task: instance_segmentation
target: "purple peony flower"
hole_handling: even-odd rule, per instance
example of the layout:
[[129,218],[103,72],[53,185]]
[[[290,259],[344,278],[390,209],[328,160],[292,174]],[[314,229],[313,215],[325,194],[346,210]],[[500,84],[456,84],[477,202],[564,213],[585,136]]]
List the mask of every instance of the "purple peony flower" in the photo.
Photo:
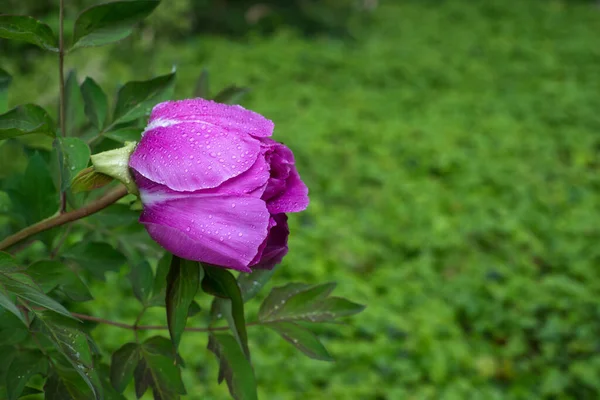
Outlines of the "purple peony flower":
[[271,268],[282,260],[287,252],[287,238],[289,233],[286,213],[302,211],[308,206],[308,190],[295,168],[293,154],[286,146],[270,139],[274,124],[262,116],[239,106],[232,106],[201,99],[163,102],[154,107],[147,127],[129,162],[144,208],[140,219],[153,239],[170,252],[180,257],[248,272],[255,268]]

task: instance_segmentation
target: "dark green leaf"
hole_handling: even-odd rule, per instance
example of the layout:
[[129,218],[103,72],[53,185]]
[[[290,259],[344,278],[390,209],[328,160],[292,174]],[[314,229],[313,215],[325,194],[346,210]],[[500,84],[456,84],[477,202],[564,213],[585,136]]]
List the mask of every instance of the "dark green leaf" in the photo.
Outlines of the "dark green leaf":
[[20,397],[27,383],[31,377],[37,374],[45,375],[47,373],[48,365],[48,359],[39,351],[23,351],[18,353],[9,366],[6,378],[8,400],[15,400]]
[[199,304],[195,301],[193,301],[190,305],[189,309],[188,310],[188,318],[192,317],[200,313],[202,310]]
[[14,271],[18,269],[18,267],[15,260],[13,256],[8,253],[4,252],[0,252],[0,271],[5,272],[10,272]]
[[104,136],[122,143],[131,142],[136,142],[140,140],[143,129],[134,127],[124,128],[104,133],[103,136]]
[[65,84],[65,115],[67,132],[63,132],[63,137],[72,136],[77,136],[82,125],[85,120],[84,104],[84,100],[80,89],[75,69],[69,71]]
[[164,400],[178,399],[180,394],[185,394],[185,390],[181,377],[181,373],[179,368],[172,356],[165,354],[165,341],[157,341],[153,338],[145,341],[141,348],[141,358],[134,372],[135,387],[137,398],[141,397],[150,386],[153,390],[154,398]]
[[309,357],[312,358],[325,361],[333,361],[333,359],[315,335],[309,330],[292,322],[279,322],[275,323],[269,323],[265,325],[279,333],[284,339],[293,345]]
[[221,314],[227,321],[235,337],[244,353],[249,359],[250,355],[248,344],[247,333],[245,323],[244,304],[239,287],[235,278],[229,271],[223,268],[204,265],[205,275],[202,283],[202,287],[204,291],[220,298],[214,300],[213,305],[213,315],[217,315]]
[[23,390],[21,394],[20,398],[26,397],[32,395],[41,394],[44,392],[40,390],[32,387],[26,386]]
[[[55,213],[58,209],[59,197],[57,193],[49,170],[44,160],[39,154],[35,154],[30,159],[25,173],[16,186],[9,190],[14,210],[23,217],[24,222],[29,225],[46,218]],[[45,239],[49,241],[52,232],[42,235]]]
[[30,265],[27,269],[27,273],[46,294],[55,288],[60,287],[67,297],[74,301],[84,301],[91,300],[92,297],[86,285],[82,282],[80,277],[63,263],[55,260],[42,260]]
[[298,304],[303,307],[314,302],[324,299],[332,292],[335,287],[335,283],[328,283],[317,285],[309,285],[301,283],[291,283],[281,287],[277,287],[272,290],[262,304],[259,313],[259,319],[262,321],[270,320],[272,316],[280,314],[282,309],[287,306],[288,302],[292,302],[291,310]]
[[26,320],[24,316],[7,294],[5,293],[3,288],[0,286],[0,306],[20,319],[24,323],[22,324],[28,325]]
[[104,280],[105,273],[109,271],[117,272],[126,261],[126,259],[124,255],[107,243],[99,242],[89,242],[87,243],[81,243],[67,250],[63,256],[77,261],[81,267],[89,271],[99,280]]
[[96,369],[99,375],[103,390],[104,400],[128,400],[124,396],[114,389],[110,381],[110,369],[108,365],[104,364],[96,365]]
[[14,294],[18,297],[28,302],[48,309],[69,318],[73,318],[67,309],[53,299],[44,294],[31,278],[27,275],[19,273],[15,273],[13,274],[0,274],[0,281],[5,289],[9,292]]
[[136,297],[142,304],[146,304],[146,302],[151,293],[154,278],[152,270],[149,264],[145,261],[144,261],[134,266],[133,266],[129,276],[130,281],[131,281],[134,294]]
[[111,384],[119,394],[123,392],[133,377],[133,374],[137,364],[141,357],[140,352],[139,345],[135,343],[127,343],[113,353],[112,357],[110,375]]
[[222,90],[214,97],[214,101],[221,103],[232,104],[238,104],[239,100],[250,91],[248,88],[238,87],[234,85],[226,88]]
[[0,346],[19,344],[28,338],[30,335],[27,324],[19,317],[5,310],[0,310]]
[[5,113],[8,109],[8,88],[12,81],[12,76],[4,70],[0,68],[0,113]]
[[160,102],[168,99],[171,95],[175,79],[175,72],[146,81],[134,81],[126,83],[118,92],[114,115],[114,120],[113,124],[127,122],[143,116],[149,115],[152,107]]
[[211,334],[209,336],[208,349],[215,354],[220,363],[220,370],[219,375],[225,379],[232,397],[237,400],[257,400],[256,382],[251,364],[242,351],[237,342],[231,335],[225,334]]
[[92,392],[81,375],[73,370],[57,364],[54,367],[44,386],[45,400],[93,400],[101,398]]
[[208,71],[205,69],[203,69],[198,79],[193,93],[193,97],[198,97],[208,99],[210,95],[209,86],[209,80]]
[[53,137],[56,135],[54,122],[45,110],[40,106],[33,104],[25,104],[12,109],[5,113],[0,115],[0,140],[35,133],[44,134]]
[[335,287],[335,283],[329,283],[313,286],[295,283],[291,283],[283,287],[275,288],[267,297],[261,306],[259,313],[259,321],[264,322],[289,321],[302,320],[312,322],[330,321],[338,318],[355,314],[361,312],[364,308],[364,306],[351,302],[345,299],[334,297],[327,297]]
[[31,17],[27,16],[0,15],[0,38],[12,39],[19,40],[34,44],[44,49],[54,51],[58,51],[58,42],[51,28],[47,25]]
[[96,5],[85,10],[78,16],[74,27],[73,48],[91,46],[98,46],[121,40],[128,36],[132,31],[134,26],[150,14],[160,2],[159,0],[133,0],[129,1],[118,1]]
[[31,277],[42,291],[46,293],[57,287],[66,273],[70,271],[62,262],[54,260],[42,260],[34,263],[27,267],[26,273]]
[[108,107],[108,100],[106,95],[100,86],[91,78],[87,77],[81,85],[81,92],[84,102],[84,111],[89,120],[97,129],[102,130],[107,117]]
[[93,190],[99,188],[103,187],[112,182],[113,178],[107,175],[100,173],[96,172],[93,167],[89,167],[80,171],[73,179],[71,183],[71,188],[74,193]]
[[244,273],[240,274],[237,280],[241,291],[244,302],[246,302],[251,299],[255,297],[256,295],[268,281],[271,278],[275,271],[275,269],[268,270],[266,269],[258,269],[248,274]]
[[94,368],[91,350],[89,345],[87,336],[80,330],[80,325],[75,321],[63,318],[43,312],[35,312],[36,317],[32,323],[32,330],[39,332],[48,338],[59,352],[63,355],[97,398],[101,398],[102,391],[98,376]]
[[70,186],[73,179],[77,176],[79,172],[87,167],[91,153],[89,146],[82,140],[78,138],[58,138],[57,140],[60,144],[63,157],[62,170],[61,190],[65,190]]
[[167,277],[166,304],[167,319],[169,330],[174,346],[177,348],[186,325],[189,308],[198,290],[201,277],[201,268],[198,262],[182,259],[173,255],[168,276]]
[[165,305],[166,290],[167,276],[170,268],[172,257],[172,253],[166,252],[161,258],[158,263],[155,275],[153,287],[153,296],[150,302],[153,306],[161,306]]

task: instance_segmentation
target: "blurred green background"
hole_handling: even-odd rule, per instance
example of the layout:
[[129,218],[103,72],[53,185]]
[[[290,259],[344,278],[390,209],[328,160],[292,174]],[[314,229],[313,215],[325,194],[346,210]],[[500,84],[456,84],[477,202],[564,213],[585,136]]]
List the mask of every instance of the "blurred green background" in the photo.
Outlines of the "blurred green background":
[[[320,337],[338,362],[323,363],[306,358],[266,328],[248,328],[261,399],[600,399],[600,8],[596,1],[536,0],[411,0],[296,2],[269,2],[165,0],[132,37],[114,46],[76,51],[67,58],[67,66],[77,68],[78,77],[92,76],[113,94],[119,84],[177,70],[176,98],[188,98],[203,67],[209,71],[213,91],[232,83],[252,88],[241,104],[272,119],[276,125],[275,138],[294,150],[300,173],[310,189],[312,203],[306,212],[291,216],[290,252],[271,283],[338,281],[337,293],[369,307],[346,325],[319,326]],[[11,105],[35,101],[55,111],[57,92],[56,59],[30,47],[0,41],[1,63],[14,77],[9,99]],[[227,399],[227,388],[216,384],[217,367],[203,334],[188,334],[183,337],[184,377],[190,399]],[[138,312],[125,272],[108,274],[108,282],[91,288],[96,300],[85,309],[96,315],[130,323]],[[56,26],[56,7],[46,2],[2,0],[13,13],[29,13]],[[100,325],[93,336],[105,348],[112,351],[131,338],[131,332]],[[0,155],[1,175],[24,170],[27,152],[14,144]],[[90,0],[68,1],[68,20]],[[156,311],[143,322],[164,323],[163,310]],[[252,321],[257,300],[248,313]]]

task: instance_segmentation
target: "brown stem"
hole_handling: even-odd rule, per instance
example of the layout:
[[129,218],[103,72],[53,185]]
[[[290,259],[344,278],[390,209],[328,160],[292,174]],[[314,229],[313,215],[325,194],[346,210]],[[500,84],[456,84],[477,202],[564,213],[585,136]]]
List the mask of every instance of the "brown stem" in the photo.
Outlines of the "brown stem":
[[0,242],[0,250],[3,250],[31,236],[47,230],[85,217],[95,213],[107,207],[127,195],[127,190],[124,185],[119,185],[117,188],[91,203],[75,210],[48,218],[26,228],[6,238]]
[[[75,317],[84,320],[86,320],[98,323],[105,324],[131,330],[168,330],[168,326],[152,325],[131,325],[118,322],[97,317],[76,313],[70,313]],[[201,328],[189,327],[184,330],[190,332],[201,332],[220,331],[224,331],[229,330],[229,327],[215,327]],[[260,324],[258,322],[254,322],[246,325],[247,326],[251,326]]]
[[[63,137],[67,137],[66,126],[66,113],[65,94],[64,71],[64,54],[65,56],[64,47],[64,0],[60,0],[59,5],[59,115],[60,129]],[[67,204],[65,191],[61,191],[60,198],[60,208],[59,213],[65,213]]]

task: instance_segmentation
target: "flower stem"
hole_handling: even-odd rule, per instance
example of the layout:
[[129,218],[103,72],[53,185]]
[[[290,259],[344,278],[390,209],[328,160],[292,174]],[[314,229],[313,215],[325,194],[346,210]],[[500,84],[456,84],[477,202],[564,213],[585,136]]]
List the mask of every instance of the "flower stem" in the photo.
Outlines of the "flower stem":
[[124,185],[119,185],[117,188],[98,199],[78,209],[65,213],[59,214],[41,221],[26,228],[6,238],[0,242],[0,250],[3,250],[17,243],[34,235],[47,230],[85,217],[95,213],[107,207],[128,194],[127,190]]
[[[113,326],[117,327],[136,331],[141,330],[168,330],[168,326],[152,325],[139,325],[135,324],[131,325],[110,320],[78,313],[70,313],[75,317],[80,319],[94,322]],[[221,331],[225,331],[231,329],[228,327],[211,327],[205,328],[187,327],[184,331],[191,332],[200,332]],[[260,324],[257,322],[247,323],[246,326],[251,326]]]
[[[66,109],[65,94],[64,71],[64,54],[65,56],[64,47],[64,0],[60,0],[59,5],[59,79],[59,113],[60,129],[63,137],[67,137],[66,126]],[[60,198],[60,214],[65,213],[67,204],[65,191],[61,191]]]

